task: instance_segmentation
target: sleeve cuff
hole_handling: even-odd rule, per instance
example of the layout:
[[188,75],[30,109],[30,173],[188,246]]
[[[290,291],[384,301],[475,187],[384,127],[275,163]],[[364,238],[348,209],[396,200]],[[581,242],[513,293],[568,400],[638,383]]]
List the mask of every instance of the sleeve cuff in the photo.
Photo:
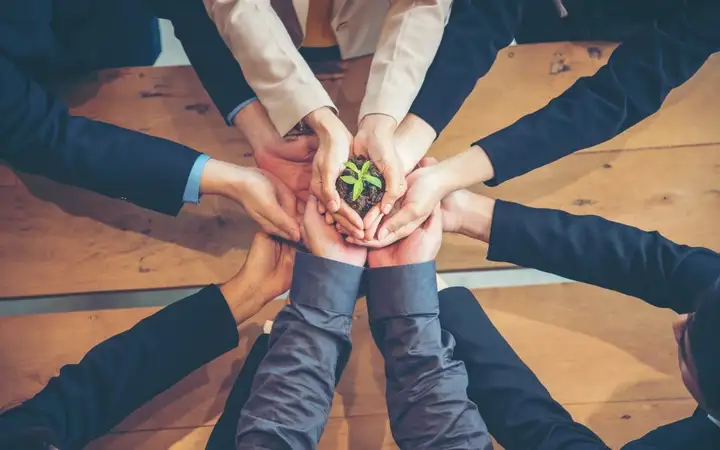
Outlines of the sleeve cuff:
[[236,115],[243,109],[250,104],[257,101],[257,97],[252,97],[236,106],[226,117],[226,123],[228,126],[232,126]]
[[200,187],[203,171],[206,164],[210,157],[202,153],[196,160],[191,169],[183,196],[183,202],[188,203],[199,204],[200,200]]
[[291,303],[327,310],[346,315],[350,315],[353,313],[360,286],[364,268],[314,256],[310,254],[298,251],[295,258],[292,283],[290,293],[290,299]]
[[438,312],[439,308],[436,274],[436,265],[434,261],[424,263],[402,266],[385,267],[369,269],[368,274],[368,291],[367,302],[370,321],[380,320],[390,318]]

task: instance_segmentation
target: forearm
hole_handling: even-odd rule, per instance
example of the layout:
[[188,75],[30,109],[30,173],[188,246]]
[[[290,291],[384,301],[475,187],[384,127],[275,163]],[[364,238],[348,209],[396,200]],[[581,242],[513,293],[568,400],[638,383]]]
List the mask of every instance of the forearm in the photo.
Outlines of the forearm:
[[471,448],[478,449],[491,448],[489,435],[475,405],[467,397],[467,374],[461,362],[452,360],[454,341],[450,335],[442,331],[439,320],[439,310],[434,262],[408,266],[370,269],[368,280],[368,307],[372,334],[385,360],[386,384],[386,395],[392,433],[399,447],[418,449]]
[[238,343],[237,324],[229,307],[218,287],[210,286],[191,296],[167,307],[140,322],[129,330],[105,341],[93,348],[79,363],[63,367],[57,377],[51,379],[43,390],[31,399],[2,416],[3,422],[16,420],[26,428],[30,426],[45,427],[56,433],[53,444],[59,448],[83,448],[93,439],[106,433],[136,409],[208,362],[236,347]]
[[463,229],[470,230],[467,234],[489,239],[488,259],[507,262],[552,273],[567,278],[595,285],[640,298],[655,306],[670,308],[679,313],[694,311],[694,302],[698,295],[719,277],[720,271],[720,255],[707,249],[678,245],[666,239],[656,232],[648,232],[593,216],[576,216],[558,210],[536,209],[501,201],[494,202],[475,195],[474,200],[466,209],[474,211],[463,216]]
[[271,120],[279,134],[283,136],[310,112],[322,107],[335,108],[329,96],[308,65],[297,50],[283,23],[272,8],[270,1],[204,0],[206,8],[211,18],[215,23],[222,37],[240,65],[248,83],[268,112]]
[[495,60],[498,51],[510,44],[521,19],[525,0],[455,0],[452,5],[452,10],[439,47],[434,59],[427,72],[424,82],[409,111],[424,119],[439,135],[447,125],[473,90],[478,80],[487,74]]
[[350,353],[350,329],[355,301],[363,269],[297,252],[289,304],[278,315],[274,323],[270,340],[270,348],[255,376],[250,396],[242,411],[237,430],[237,449],[272,448],[311,449],[316,447],[326,424],[336,384]]
[[478,141],[476,145],[485,150],[496,172],[487,184],[496,185],[550,163],[577,151],[606,141],[621,133],[657,111],[671,90],[684,83],[699,69],[710,55],[720,49],[719,5],[706,6],[695,0],[683,9],[681,15],[662,19],[650,28],[622,43],[612,54],[607,64],[593,76],[581,78],[563,94],[538,111],[523,118],[511,126]]
[[392,2],[384,22],[376,51],[373,57],[364,98],[360,107],[359,122],[367,115],[376,114],[383,114],[394,118],[398,125],[406,115],[421,86],[430,65],[440,44],[451,4],[449,0],[439,0],[427,2],[417,2],[406,0],[397,0]]

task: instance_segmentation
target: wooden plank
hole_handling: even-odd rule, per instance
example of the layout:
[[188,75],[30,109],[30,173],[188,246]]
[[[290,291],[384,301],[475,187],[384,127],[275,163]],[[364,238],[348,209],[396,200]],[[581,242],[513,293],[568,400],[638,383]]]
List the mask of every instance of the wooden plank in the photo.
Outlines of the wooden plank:
[[[480,290],[475,291],[498,328],[559,402],[575,407],[591,404],[613,404],[690,398],[679,378],[676,349],[671,330],[672,313],[647,306],[641,301],[601,289],[578,284]],[[154,309],[116,310],[6,318],[0,319],[0,395],[0,404],[12,403],[29,397],[41,388],[64,364],[77,361],[95,344],[127,328],[155,310]],[[222,411],[226,397],[241,367],[243,359],[264,321],[274,316],[283,303],[278,301],[272,303],[240,329],[241,343],[238,349],[205,366],[131,415],[118,429],[122,431],[196,427],[214,424]],[[350,361],[340,382],[331,412],[333,418],[386,417],[383,362],[369,333],[365,303],[360,302],[356,311],[352,337],[354,346]]]
[[[476,88],[433,147],[433,154],[441,159],[456,153],[475,141],[511,124],[525,115],[541,108],[572,85],[578,78],[591,75],[606,63],[615,46],[601,43],[573,43],[562,42],[509,47],[501,52],[490,72],[478,82]],[[720,117],[720,95],[715,88],[720,80],[720,53],[710,58],[698,73],[689,81],[671,93],[659,112],[617,137],[590,150],[628,149],[720,143],[720,132],[715,125]],[[551,74],[550,69],[553,63],[561,60],[569,67],[568,71]],[[600,50],[601,58],[590,56],[589,48]]]
[[[238,208],[223,199],[205,198],[200,206],[188,205],[178,218],[167,217],[76,189],[62,188],[49,181],[29,177],[24,180],[29,189],[0,189],[0,203],[4,205],[0,222],[0,296],[11,297],[79,292],[194,286],[223,281],[233,275],[242,263],[256,227]],[[612,152],[597,152],[574,155],[496,188],[482,190],[489,195],[533,206],[557,208],[580,214],[594,214],[649,230],[658,230],[677,242],[720,250],[720,237],[716,232],[720,214],[720,145],[711,146]],[[486,262],[484,244],[464,237],[447,235],[438,260],[440,270],[473,269],[508,265]]]
[[[5,206],[0,213],[0,296],[5,298],[85,292],[194,286],[226,280],[242,262],[256,227],[237,205],[223,199],[205,198],[201,206],[187,206],[178,220],[145,211],[127,204],[23,174],[21,181],[3,176],[7,188],[0,189],[0,202]],[[720,72],[720,58],[713,58],[689,84],[675,92],[664,109],[645,126],[627,131],[623,145],[609,144],[598,149],[652,147],[683,144],[688,147],[640,152],[580,153],[492,191],[493,195],[538,206],[557,206],[584,213],[597,213],[641,227],[656,228],[680,241],[720,248],[711,231],[717,221],[718,147],[692,148],[698,144],[720,141],[714,134],[720,101],[713,101],[715,80]],[[214,156],[245,165],[254,164],[246,143],[238,131],[225,125],[205,93],[191,68],[139,68],[103,71],[93,80],[69,90],[67,97],[75,113],[182,142]],[[570,85],[578,76],[590,74],[603,64],[612,47],[601,45],[602,59],[589,58],[586,45],[560,43],[513,47],[504,52],[489,75],[483,79],[454,122],[430,152],[444,158],[462,150],[471,141],[498,128],[535,109]],[[346,122],[354,125],[368,67],[368,58],[343,63],[344,73],[320,76],[333,94]],[[496,266],[485,261],[482,244],[459,237],[448,237],[438,261],[441,270],[474,269]],[[556,75],[546,73],[555,55],[561,53],[573,70]],[[602,170],[603,164],[612,164],[614,171]]]

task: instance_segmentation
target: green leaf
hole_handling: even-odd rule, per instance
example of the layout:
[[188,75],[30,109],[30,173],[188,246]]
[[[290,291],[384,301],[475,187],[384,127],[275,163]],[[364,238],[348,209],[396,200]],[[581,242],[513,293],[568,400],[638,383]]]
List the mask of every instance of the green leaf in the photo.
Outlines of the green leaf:
[[350,185],[354,185],[357,181],[356,179],[351,176],[341,176],[340,179],[344,182]]
[[368,159],[363,165],[361,169],[361,176],[366,174],[368,173],[370,168],[371,163]]
[[363,182],[359,180],[354,184],[353,188],[353,192],[352,197],[353,201],[357,200],[362,193],[363,189]]
[[382,181],[378,178],[374,176],[367,174],[363,177],[363,180],[377,187],[378,188],[382,189]]
[[344,166],[349,169],[358,174],[362,173],[360,171],[354,163],[350,161],[348,161],[344,163]]

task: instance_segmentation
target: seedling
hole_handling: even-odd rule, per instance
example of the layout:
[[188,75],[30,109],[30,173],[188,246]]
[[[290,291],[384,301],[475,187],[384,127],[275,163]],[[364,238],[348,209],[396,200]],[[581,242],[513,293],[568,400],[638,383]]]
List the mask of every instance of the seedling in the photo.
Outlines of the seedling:
[[349,175],[341,176],[340,179],[349,185],[353,186],[352,191],[352,200],[354,201],[358,199],[363,192],[365,183],[368,183],[382,190],[382,181],[369,173],[371,167],[371,163],[368,159],[359,170],[357,166],[353,161],[348,161],[344,163],[345,167],[353,172],[357,176],[355,177]]

